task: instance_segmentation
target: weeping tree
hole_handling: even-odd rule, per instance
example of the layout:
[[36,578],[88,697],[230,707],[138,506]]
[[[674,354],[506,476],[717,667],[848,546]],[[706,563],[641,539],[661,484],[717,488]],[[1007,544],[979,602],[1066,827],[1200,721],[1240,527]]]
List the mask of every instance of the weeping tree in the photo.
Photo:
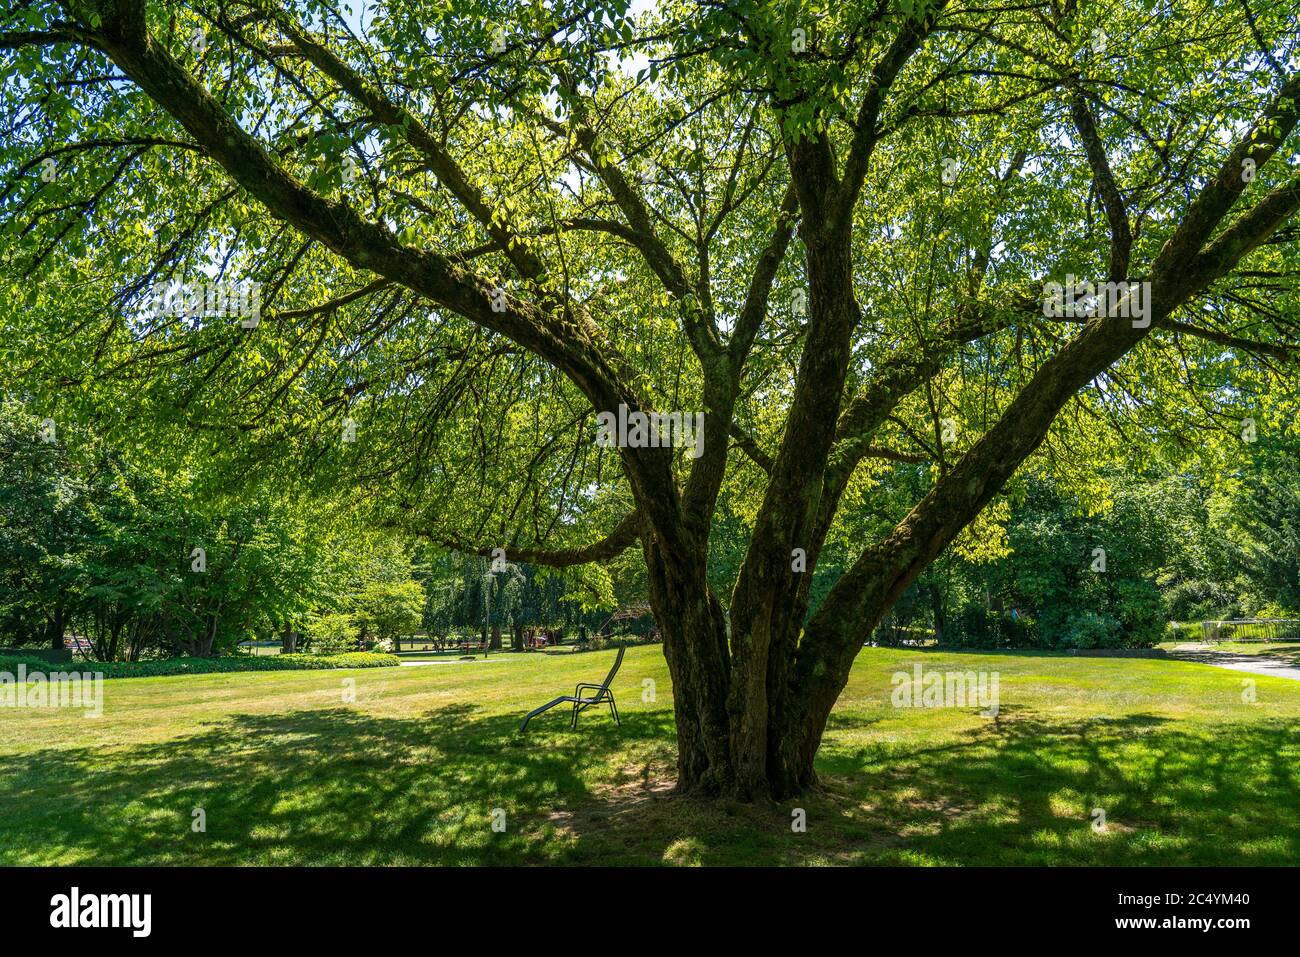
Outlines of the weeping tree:
[[479,588],[482,600],[481,632],[485,645],[490,637],[494,648],[500,647],[500,629],[503,622],[513,632],[515,612],[519,609],[522,590],[526,582],[526,577],[519,566],[501,559],[489,562],[480,559],[481,569]]
[[[1294,4],[1189,0],[1042,0],[1004,6],[936,0],[724,0],[720,2],[401,0],[349,9],[330,1],[17,0],[0,19],[4,118],[5,362],[37,407],[155,450],[199,442],[233,464],[230,482],[278,482],[348,494],[376,520],[475,555],[606,573],[638,545],[673,684],[680,792],[786,796],[810,786],[826,721],[865,637],[936,557],[985,518],[1020,469],[1076,470],[1191,450],[1230,459],[1250,432],[1293,428],[1296,246],[1297,19]],[[721,586],[709,563],[721,512],[744,532],[737,571]],[[810,584],[829,541],[848,548],[841,576],[810,605]],[[865,507],[880,532],[844,543],[843,512]]]

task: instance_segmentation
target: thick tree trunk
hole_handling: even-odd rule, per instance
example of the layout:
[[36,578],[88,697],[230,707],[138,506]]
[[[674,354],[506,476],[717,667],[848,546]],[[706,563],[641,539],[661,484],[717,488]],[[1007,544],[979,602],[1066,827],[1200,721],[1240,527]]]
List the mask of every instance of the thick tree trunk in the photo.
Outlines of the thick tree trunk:
[[[658,561],[654,547],[645,548],[651,573],[651,601],[663,636],[664,650],[672,680],[678,751],[678,793],[708,796],[725,796],[744,801],[792,798],[816,784],[814,761],[831,709],[844,686],[858,646],[849,653],[822,658],[820,670],[815,663],[792,660],[788,666],[774,670],[764,661],[762,674],[743,671],[755,667],[755,659],[733,655],[741,636],[728,635],[727,621],[716,598],[707,590],[702,566],[697,573],[685,573]],[[787,623],[802,620],[801,604],[790,594],[785,608],[770,610],[772,619]],[[763,692],[737,710],[733,683],[740,681],[763,687]],[[778,635],[771,644],[781,648],[798,646],[798,633]],[[829,680],[811,684],[802,672],[814,672]],[[875,613],[875,621],[885,612],[883,603]],[[754,741],[762,741],[762,749],[755,755]]]
[[[725,668],[715,672],[702,658],[685,654],[682,645],[716,642],[718,634],[707,618],[690,626],[664,626],[664,646],[673,680],[674,705],[677,728],[679,793],[732,797],[745,802],[763,798],[782,799],[799,795],[817,784],[814,762],[831,710],[845,684],[851,660],[832,663],[839,675],[814,689],[768,688],[767,696],[777,707],[748,710],[738,717],[744,728],[734,728],[734,718],[719,697],[719,685],[739,677]],[[764,742],[764,751],[755,759],[747,744],[756,737]]]
[[729,667],[725,619],[720,604],[707,586],[706,551],[695,549],[691,568],[666,560],[651,535],[643,537],[643,548],[647,562],[650,600],[664,637],[664,651],[672,680],[678,751],[678,793],[717,795],[733,793],[735,779],[730,751],[726,703]]
[[[661,561],[650,535],[643,535],[650,576],[650,593],[664,637],[665,653],[673,680],[679,750],[678,791],[723,794],[742,800],[789,797],[816,783],[813,761],[830,708],[821,713],[807,683],[795,682],[800,633],[807,607],[807,587],[824,533],[818,529],[820,498],[846,376],[853,330],[861,313],[852,293],[852,265],[847,229],[808,233],[809,341],[801,356],[796,395],[747,555],[730,600],[731,629],[707,583],[707,530],[689,548],[695,561]],[[829,174],[813,157],[814,194],[829,188]],[[846,679],[852,656],[840,666]],[[807,563],[795,564],[796,548]]]

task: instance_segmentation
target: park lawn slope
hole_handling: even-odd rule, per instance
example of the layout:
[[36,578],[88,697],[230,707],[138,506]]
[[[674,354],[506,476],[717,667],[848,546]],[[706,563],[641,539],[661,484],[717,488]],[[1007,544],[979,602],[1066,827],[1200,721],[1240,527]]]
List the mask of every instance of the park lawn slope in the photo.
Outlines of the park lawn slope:
[[[106,684],[103,716],[94,720],[72,711],[0,709],[0,864],[1118,864],[1300,864],[1300,683],[1176,661],[863,649],[829,725],[818,768],[824,788],[796,803],[749,806],[669,799],[674,753],[670,684],[660,648],[632,648],[614,685],[624,724],[593,708],[572,733],[563,707],[536,719],[523,738],[516,732],[523,712],[606,672],[613,653],[502,655],[483,661],[336,673],[298,671],[149,678]],[[996,718],[981,716],[979,707],[894,709],[892,676],[918,662],[928,671],[998,672],[1001,704]],[[805,834],[791,829],[799,809],[807,818]],[[1093,830],[1096,809],[1105,812],[1105,830]],[[193,830],[200,809],[207,830]],[[494,811],[506,831],[492,831]]]

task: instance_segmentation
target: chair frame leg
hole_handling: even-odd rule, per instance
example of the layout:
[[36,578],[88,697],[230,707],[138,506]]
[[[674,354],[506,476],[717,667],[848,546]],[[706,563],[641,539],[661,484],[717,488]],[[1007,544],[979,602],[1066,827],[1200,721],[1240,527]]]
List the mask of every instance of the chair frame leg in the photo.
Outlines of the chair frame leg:
[[[621,727],[621,720],[612,692],[607,689],[598,697],[590,701],[574,700],[571,721],[571,730],[577,730],[579,715],[588,708],[603,703],[607,703],[616,725]],[[520,732],[525,731],[531,719],[569,699],[559,698],[527,714],[520,728]]]

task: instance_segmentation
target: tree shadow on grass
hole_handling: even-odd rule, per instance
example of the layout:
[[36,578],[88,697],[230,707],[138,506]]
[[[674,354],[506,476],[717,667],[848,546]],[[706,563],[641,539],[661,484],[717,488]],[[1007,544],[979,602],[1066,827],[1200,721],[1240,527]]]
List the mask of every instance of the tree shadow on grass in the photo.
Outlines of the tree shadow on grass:
[[[837,732],[866,730],[879,719],[846,711],[836,713],[817,764],[822,787],[802,798],[753,805],[673,799],[642,784],[600,793],[600,809],[576,820],[579,852],[601,848],[615,861],[716,865],[771,864],[1124,865],[1293,864],[1300,860],[1300,823],[1293,810],[1300,805],[1300,735],[1286,722],[1187,730],[1170,719],[1149,713],[1087,720],[1058,720],[1025,706],[1003,704],[997,718],[936,744],[896,738],[849,749],[836,743]],[[1105,812],[1105,829],[1094,830],[1096,807]]]
[[1271,646],[1267,644],[1262,644],[1257,647],[1253,647],[1244,653],[1278,661],[1286,665],[1294,667],[1300,667],[1300,648],[1295,645],[1288,646]]
[[[344,708],[232,717],[189,737],[149,745],[46,750],[0,759],[0,862],[97,864],[792,864],[815,863],[1062,864],[1280,864],[1300,861],[1300,736],[1284,722],[1187,729],[1156,715],[1062,722],[1019,707],[941,743],[894,738],[850,748],[836,742],[839,732],[860,731],[876,720],[838,712],[817,765],[824,788],[796,801],[751,805],[670,798],[674,731],[670,710],[632,711],[619,728],[597,716],[570,732],[563,714],[517,733],[517,715],[484,715],[473,705],[453,704],[411,719],[383,717]],[[1092,809],[1105,810],[1107,830],[1093,831]],[[207,830],[193,831],[195,808],[202,810]],[[802,811],[807,831],[791,828]]]
[[[1063,722],[1005,705],[999,718],[952,741],[929,747],[827,748],[818,764],[829,785],[849,798],[861,796],[881,830],[882,849],[867,856],[881,863],[1178,865],[1293,864],[1300,860],[1300,770],[1300,733],[1283,720],[1248,725],[1184,726],[1167,718],[1146,714]],[[844,799],[839,811],[848,820],[858,819],[863,811]]]
[[[192,736],[154,744],[108,749],[53,749],[0,758],[0,862],[36,863],[58,849],[60,861],[99,865],[158,863],[497,864],[559,861],[574,842],[555,823],[555,816],[590,799],[589,779],[609,777],[608,763],[625,763],[635,752],[651,753],[672,740],[671,712],[641,711],[624,716],[621,729],[593,717],[575,733],[556,722],[531,726],[528,736],[518,735],[518,715],[479,715],[473,705],[454,704],[415,718],[388,718],[342,708],[263,715],[236,715]],[[194,831],[195,809],[201,809],[206,831]]]

